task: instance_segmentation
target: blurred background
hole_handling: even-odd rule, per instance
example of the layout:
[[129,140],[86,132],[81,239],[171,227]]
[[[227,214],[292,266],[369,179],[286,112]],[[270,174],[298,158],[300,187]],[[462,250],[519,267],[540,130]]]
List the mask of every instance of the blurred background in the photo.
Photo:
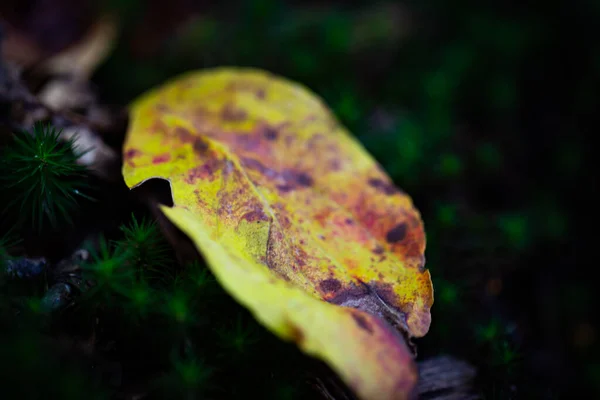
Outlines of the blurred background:
[[427,232],[427,265],[433,277],[435,293],[431,330],[425,338],[418,340],[419,359],[446,353],[471,362],[478,370],[476,387],[484,399],[540,398],[553,399],[580,392],[600,395],[600,372],[595,283],[591,274],[595,268],[596,202],[593,198],[596,182],[591,138],[598,128],[597,112],[600,83],[600,42],[597,38],[600,2],[588,0],[536,2],[530,1],[485,2],[468,0],[376,1],[290,1],[268,0],[215,2],[185,0],[151,1],[3,0],[0,9],[4,35],[3,56],[20,62],[26,69],[73,45],[103,23],[98,46],[107,54],[88,74],[99,102],[121,108],[146,90],[186,70],[228,65],[259,67],[300,82],[324,98],[337,116],[377,159],[397,184],[411,195],[422,214]]

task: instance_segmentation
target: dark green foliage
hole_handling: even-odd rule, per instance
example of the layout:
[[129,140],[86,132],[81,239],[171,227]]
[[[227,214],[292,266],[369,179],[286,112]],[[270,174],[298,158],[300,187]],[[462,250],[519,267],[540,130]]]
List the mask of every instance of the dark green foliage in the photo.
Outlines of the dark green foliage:
[[90,246],[90,260],[82,266],[83,272],[83,277],[94,282],[94,287],[89,291],[88,295],[101,294],[111,295],[117,293],[128,291],[135,279],[135,270],[127,263],[128,259],[127,254],[122,247],[115,248],[102,235],[98,242],[97,248]]
[[[287,382],[295,382],[307,360],[291,346],[283,344],[281,350],[273,347],[277,341],[221,289],[206,266],[200,261],[185,265],[181,273],[176,273],[173,258],[159,256],[169,249],[165,247],[157,253],[157,259],[161,259],[160,267],[172,272],[165,276],[176,276],[170,280],[149,280],[137,272],[148,266],[148,259],[142,256],[152,250],[144,246],[165,246],[163,237],[149,219],[139,224],[135,218],[129,225],[120,227],[124,238],[111,241],[101,239],[89,262],[84,266],[85,276],[97,283],[83,298],[104,309],[107,318],[113,320],[111,336],[120,337],[120,346],[125,346],[134,356],[133,366],[143,356],[148,363],[157,365],[159,371],[165,371],[149,387],[158,397],[182,398],[193,396],[213,395],[219,398],[234,398],[250,389],[254,393],[269,397],[283,391],[293,398],[305,398],[307,387],[297,388],[291,384],[283,385],[278,381],[270,382],[273,372],[282,366]],[[245,366],[250,363],[254,366],[249,371]],[[138,246],[135,251],[129,251],[134,245]],[[232,384],[223,385],[226,380]]]
[[[0,318],[8,314],[9,310],[8,301],[9,300],[6,296],[5,289],[4,287],[8,278],[7,269],[7,264],[10,257],[8,250],[8,241],[5,235],[4,237],[0,238]],[[0,319],[0,330],[4,322]]]
[[191,396],[195,397],[207,394],[207,389],[210,389],[211,384],[210,380],[213,375],[213,369],[200,359],[191,354],[180,356],[173,352],[171,353],[171,365],[170,372],[157,382],[156,387],[161,395],[166,397],[173,396],[180,398],[185,398]]
[[7,262],[11,259],[10,252],[11,248],[14,248],[20,241],[20,239],[9,232],[8,232],[0,237],[0,282],[2,282],[2,278],[7,270]]
[[122,237],[114,240],[107,240],[101,236],[97,246],[90,245],[90,260],[82,266],[85,278],[94,281],[94,286],[83,296],[91,301],[112,304],[119,303],[133,325],[139,323],[151,313],[163,309],[181,319],[187,310],[182,297],[186,294],[182,291],[179,297],[166,301],[165,290],[174,284],[176,276],[173,254],[154,221],[144,218],[140,223],[133,215],[131,222],[120,227]]
[[121,226],[124,238],[114,243],[118,250],[126,255],[128,262],[135,266],[138,278],[147,280],[150,279],[157,279],[168,282],[174,278],[168,266],[170,264],[172,255],[169,251],[168,245],[159,231],[155,222],[147,219],[138,222],[134,215],[132,217],[132,222],[128,225]]
[[14,134],[13,141],[3,149],[0,165],[0,185],[7,201],[4,212],[17,219],[17,223],[40,231],[49,223],[54,230],[64,223],[73,224],[72,214],[78,207],[78,202],[84,199],[92,200],[86,192],[88,186],[86,181],[87,167],[77,164],[77,160],[84,154],[74,148],[74,140],[59,141],[60,131],[50,126],[36,124],[31,132],[18,132]]
[[4,345],[0,346],[0,385],[2,389],[2,397],[8,399],[56,399],[75,400],[84,398],[96,400],[109,399],[109,392],[98,384],[92,377],[94,373],[94,366],[88,362],[83,357],[70,359],[60,352],[58,347],[49,337],[28,331],[22,331],[15,332],[0,331],[0,340]]
[[[272,381],[273,371],[283,370],[286,382],[295,382],[305,374],[306,359],[293,346],[282,344],[281,348],[273,347],[277,340],[263,328],[220,287],[212,274],[202,262],[196,261],[181,268],[176,265],[175,259],[154,221],[145,217],[132,219],[119,228],[120,237],[110,240],[101,237],[96,245],[89,244],[91,255],[89,262],[83,265],[84,277],[96,283],[79,301],[78,312],[85,315],[102,310],[107,338],[118,338],[118,345],[125,348],[125,356],[131,368],[143,369],[151,365],[158,376],[147,387],[158,397],[181,398],[197,396],[214,396],[218,398],[233,398],[249,390],[263,398],[274,398],[280,390],[295,398],[304,398],[310,388]],[[250,363],[254,366],[249,371],[245,366]],[[226,386],[221,382],[232,382]]]
[[229,321],[226,325],[219,328],[217,332],[218,332],[221,343],[222,346],[227,349],[232,349],[236,353],[244,353],[251,349],[252,345],[256,343],[258,339],[257,337],[256,324],[244,320],[243,315],[238,315],[236,318]]

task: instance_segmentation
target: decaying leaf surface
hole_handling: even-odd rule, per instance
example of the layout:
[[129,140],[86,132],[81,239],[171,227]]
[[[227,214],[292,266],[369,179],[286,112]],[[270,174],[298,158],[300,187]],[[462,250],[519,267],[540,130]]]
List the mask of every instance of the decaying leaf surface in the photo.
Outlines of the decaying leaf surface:
[[221,284],[262,323],[283,338],[295,341],[302,350],[327,362],[362,399],[392,399],[409,397],[418,378],[411,353],[400,333],[420,338],[429,328],[433,292],[429,273],[424,268],[425,238],[421,219],[410,198],[394,186],[380,167],[335,119],[323,103],[302,86],[257,70],[224,68],[187,74],[141,97],[132,105],[130,125],[124,148],[124,179],[130,188],[154,177],[170,180],[175,206],[162,208],[168,218],[193,240]]

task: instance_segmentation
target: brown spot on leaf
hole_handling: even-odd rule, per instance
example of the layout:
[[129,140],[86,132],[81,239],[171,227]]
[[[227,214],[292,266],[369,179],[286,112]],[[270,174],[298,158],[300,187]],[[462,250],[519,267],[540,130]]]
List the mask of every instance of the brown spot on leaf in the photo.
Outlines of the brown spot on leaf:
[[379,246],[378,246],[372,250],[373,253],[377,255],[382,255],[384,252],[385,251],[383,247]]
[[336,172],[341,170],[342,165],[340,160],[336,158],[334,159],[332,159],[329,163],[329,169],[332,171]]
[[301,248],[296,246],[293,250],[294,255],[294,259],[297,265],[302,267],[306,265],[306,262],[309,257],[308,253]]
[[154,120],[151,124],[148,130],[149,135],[160,134],[165,134],[165,132],[168,132],[170,128],[167,125],[162,119],[157,119],[159,120]]
[[293,186],[286,184],[282,185],[278,185],[276,186],[277,190],[281,193],[286,193],[291,191],[295,188]]
[[313,185],[313,181],[312,177],[308,174],[304,172],[297,172],[289,169],[284,171],[282,174],[283,179],[293,186],[309,187]]
[[288,326],[289,326],[291,340],[300,346],[304,342],[305,338],[305,336],[303,332],[300,328],[295,325],[290,323]]
[[251,222],[270,221],[269,217],[262,209],[258,208],[258,209],[245,213],[242,217],[244,219],[249,222]]
[[352,317],[359,327],[371,334],[373,333],[373,328],[365,318],[365,317],[357,313],[352,313]]
[[285,215],[281,215],[279,218],[280,225],[285,229],[289,229],[292,225],[292,223],[289,217]]
[[321,226],[325,226],[329,224],[330,223],[331,209],[327,208],[313,214],[313,219],[318,222]]
[[152,162],[153,165],[161,164],[167,162],[171,159],[171,157],[169,153],[164,153],[166,154],[163,154],[153,157]]
[[417,264],[417,267],[418,269],[421,273],[425,271],[426,270],[425,265],[425,257],[424,255],[420,255],[419,260]]
[[141,155],[142,154],[141,151],[140,151],[136,149],[130,149],[126,151],[124,155],[125,160],[128,160]]
[[262,139],[259,135],[255,134],[250,134],[248,135],[238,135],[235,140],[238,147],[245,150],[253,153],[258,154],[262,151],[264,151],[264,144]]
[[179,137],[180,141],[183,143],[192,143],[198,138],[194,135],[188,130],[182,127],[176,127],[175,130],[175,135]]
[[386,241],[389,243],[394,243],[402,241],[405,237],[407,232],[407,224],[403,222],[397,225],[393,228],[388,231],[386,235]]
[[368,180],[368,184],[372,187],[378,190],[387,195],[392,195],[399,192],[399,191],[392,183],[386,182],[381,179],[377,178],[371,178]]
[[196,180],[201,179],[213,179],[216,171],[217,170],[222,168],[222,162],[217,159],[211,159],[202,165],[189,170],[185,181],[190,184],[195,184]]
[[222,110],[221,116],[224,121],[233,122],[241,122],[247,118],[247,112],[244,110],[236,107],[228,103]]
[[261,88],[255,91],[255,94],[258,99],[264,100],[266,96],[266,94],[265,90]]
[[278,132],[276,129],[267,126],[264,130],[263,133],[264,136],[267,140],[272,141],[276,140],[278,136]]
[[291,169],[287,169],[276,176],[285,182],[280,184],[276,185],[276,187],[280,193],[286,193],[297,189],[303,187],[308,187],[312,186],[314,182],[312,178],[309,174],[302,172],[298,172]]
[[274,179],[278,176],[277,172],[267,167],[261,162],[255,159],[251,158],[242,158],[241,161],[242,165],[249,170],[253,170],[270,179]]
[[199,138],[196,138],[193,143],[193,148],[196,153],[200,155],[201,155],[205,154],[209,147],[208,143],[204,140]]
[[342,304],[352,300],[363,298],[368,296],[368,291],[367,287],[362,285],[360,286],[352,284],[350,286],[346,286],[335,295],[335,297],[331,298],[328,302],[335,304]]
[[242,165],[246,168],[259,172],[263,175],[268,168],[261,162],[255,159],[251,158],[242,158],[241,161]]
[[340,281],[334,278],[329,278],[320,282],[319,287],[323,292],[330,293],[337,292],[341,287],[342,286]]

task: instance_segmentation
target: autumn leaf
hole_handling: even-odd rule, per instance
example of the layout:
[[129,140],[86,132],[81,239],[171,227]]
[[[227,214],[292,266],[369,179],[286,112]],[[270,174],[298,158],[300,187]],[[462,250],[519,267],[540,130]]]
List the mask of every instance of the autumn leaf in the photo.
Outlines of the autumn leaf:
[[361,399],[410,399],[418,376],[413,356],[404,338],[425,336],[429,328],[433,291],[429,273],[424,267],[425,238],[422,221],[410,198],[395,186],[374,159],[345,130],[319,98],[301,86],[265,72],[249,69],[223,68],[186,74],[140,97],[131,107],[131,120],[124,147],[123,175],[130,189],[154,177],[169,179],[175,206],[161,208],[167,217],[192,239],[222,286],[263,324],[283,339],[294,341],[303,351],[328,363]]

